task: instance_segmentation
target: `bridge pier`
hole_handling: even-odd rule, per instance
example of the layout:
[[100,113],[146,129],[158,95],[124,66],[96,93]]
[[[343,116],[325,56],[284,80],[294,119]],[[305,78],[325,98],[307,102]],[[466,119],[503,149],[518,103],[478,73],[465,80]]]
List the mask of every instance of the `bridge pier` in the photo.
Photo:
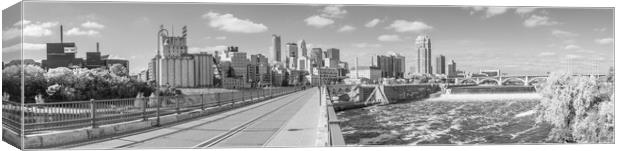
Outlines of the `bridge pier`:
[[524,86],[529,86],[529,76],[525,76]]
[[499,76],[499,80],[497,81],[499,86],[502,86],[503,84],[503,80],[501,76]]

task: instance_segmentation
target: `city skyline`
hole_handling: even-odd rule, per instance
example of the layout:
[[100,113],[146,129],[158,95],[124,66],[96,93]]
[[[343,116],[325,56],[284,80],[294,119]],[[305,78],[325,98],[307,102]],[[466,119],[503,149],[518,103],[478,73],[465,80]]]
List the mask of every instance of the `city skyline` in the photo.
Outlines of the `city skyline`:
[[[135,73],[147,68],[148,60],[156,54],[155,35],[161,23],[170,28],[174,27],[174,35],[180,35],[182,26],[188,25],[188,46],[190,52],[222,50],[229,46],[238,46],[240,51],[271,56],[272,34],[281,35],[281,44],[303,40],[307,43],[307,49],[320,48],[324,50],[331,48],[339,48],[343,56],[341,60],[350,63],[358,56],[360,66],[370,65],[372,56],[395,52],[406,57],[406,67],[416,66],[417,52],[415,42],[416,37],[423,34],[429,34],[433,41],[433,54],[431,63],[435,62],[435,57],[441,54],[446,56],[446,60],[454,60],[459,64],[458,69],[473,72],[484,69],[500,69],[504,72],[517,74],[524,73],[539,74],[565,68],[569,62],[573,69],[591,73],[598,67],[598,73],[606,72],[613,62],[613,44],[612,9],[598,8],[583,9],[554,7],[550,8],[463,7],[375,6],[343,5],[285,5],[217,4],[154,4],[142,5],[122,3],[46,3],[26,2],[24,8],[31,11],[24,16],[24,59],[45,60],[45,43],[59,42],[58,26],[65,25],[65,42],[75,42],[78,48],[77,57],[85,57],[85,52],[95,52],[95,42],[101,42],[101,54],[110,54],[112,58],[122,58],[130,60],[130,72]],[[20,40],[13,35],[19,18],[5,18],[3,30],[3,60],[8,61],[18,58],[18,52],[15,46]],[[286,12],[288,17],[273,16],[274,12]],[[149,9],[162,9],[167,11],[153,12]],[[112,8],[119,11],[108,11]]]

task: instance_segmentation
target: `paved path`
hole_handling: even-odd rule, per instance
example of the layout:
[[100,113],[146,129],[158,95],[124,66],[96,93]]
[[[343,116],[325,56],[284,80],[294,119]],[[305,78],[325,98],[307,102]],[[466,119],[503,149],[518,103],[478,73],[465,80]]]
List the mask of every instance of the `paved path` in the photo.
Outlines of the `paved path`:
[[306,147],[315,146],[317,139],[321,135],[318,131],[317,127],[320,118],[319,93],[318,88],[312,88],[307,90],[280,97],[226,112],[185,123],[137,134],[108,139],[98,142],[68,147],[72,149],[119,149],[178,148],[219,148],[242,147],[281,147],[285,146],[294,147]]

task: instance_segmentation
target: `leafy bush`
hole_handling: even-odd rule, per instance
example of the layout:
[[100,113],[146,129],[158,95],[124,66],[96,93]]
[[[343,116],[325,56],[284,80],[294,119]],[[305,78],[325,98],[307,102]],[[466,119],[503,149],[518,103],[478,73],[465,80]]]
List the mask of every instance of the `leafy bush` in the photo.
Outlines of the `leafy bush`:
[[[24,90],[25,88],[24,95],[26,96],[24,101],[27,103],[35,103],[34,97],[38,94],[44,94],[47,87],[47,83],[44,77],[45,71],[38,66],[34,65],[23,65],[24,79]],[[2,92],[9,94],[9,100],[16,102],[21,102],[21,83],[22,65],[13,65],[3,69],[3,76],[2,80],[3,88]]]
[[[94,69],[79,68],[77,69],[71,69],[63,67],[50,69],[47,72],[39,67],[32,65],[24,65],[25,99],[26,103],[33,103],[35,95],[42,94],[46,102],[71,101],[81,100],[100,99],[129,98],[134,98],[140,91],[146,96],[150,95],[153,90],[152,86],[139,80],[130,78],[124,67],[120,66],[112,67],[113,71],[100,68]],[[9,66],[3,70],[3,92],[9,94],[11,101],[20,102],[20,98],[21,66]]]
[[[544,96],[538,107],[539,113],[538,122],[550,122],[554,127],[550,134],[549,139],[556,141],[571,143],[573,142],[584,143],[614,143],[614,89],[613,81],[609,80],[611,78],[603,78],[603,80],[599,80],[595,77],[584,77],[574,76],[564,73],[552,73],[539,91]],[[614,77],[612,73],[607,77]]]

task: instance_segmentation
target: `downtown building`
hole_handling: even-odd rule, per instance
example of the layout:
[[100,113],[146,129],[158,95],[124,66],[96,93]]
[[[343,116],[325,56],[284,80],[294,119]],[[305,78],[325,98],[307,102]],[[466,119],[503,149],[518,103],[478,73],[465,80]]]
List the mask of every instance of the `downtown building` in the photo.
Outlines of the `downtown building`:
[[448,64],[448,69],[447,73],[448,77],[456,77],[458,76],[457,67],[457,66],[454,60],[450,60],[452,61]]
[[430,36],[426,35],[421,35],[416,38],[417,52],[417,72],[420,73],[428,74],[432,74],[433,68],[431,64],[432,64],[431,58],[432,54],[431,44],[431,40]]
[[310,56],[311,67],[324,67],[323,54],[324,54],[321,48],[312,48],[310,55]]
[[329,68],[337,68],[339,67],[340,59],[340,50],[336,48],[330,48],[326,50],[324,54],[324,61],[323,61],[325,66]]
[[253,70],[255,70],[251,73],[255,73],[253,78],[251,79],[257,84],[254,84],[258,87],[264,87],[271,86],[272,82],[271,71],[271,69],[268,63],[268,58],[261,54],[254,54],[256,55],[251,55],[250,63]]
[[278,35],[273,34],[272,36],[272,40],[271,55],[272,61],[274,64],[280,62],[281,62],[281,54],[282,56],[281,47],[281,37]]
[[247,57],[247,52],[239,52],[238,47],[233,46],[229,46],[224,52],[219,54],[219,63],[222,74],[222,87],[235,89],[238,88],[248,88],[252,87],[252,83],[255,76],[257,74],[256,67],[252,65]]
[[298,54],[298,48],[296,43],[286,43],[287,53],[285,61],[285,67],[288,68],[293,69],[297,68],[297,66],[298,60],[297,62]]
[[435,59],[436,61],[436,66],[435,64],[436,70],[436,74],[440,74],[445,75],[446,73],[446,62],[445,57],[444,55],[440,55]]
[[379,67],[375,66],[362,66],[360,67],[356,67],[356,69],[349,71],[351,72],[347,74],[348,77],[354,79],[367,79],[374,83],[380,81],[382,77],[382,71]]
[[215,60],[214,56],[205,52],[197,53],[188,53],[187,40],[187,27],[182,27],[182,36],[168,35],[167,30],[162,27],[160,31],[166,31],[166,33],[160,32],[158,36],[158,50],[157,55],[153,58],[149,64],[150,80],[157,82],[158,85],[178,87],[209,87],[214,85]]
[[377,55],[374,59],[373,66],[374,66],[378,67],[381,71],[381,78],[404,78],[405,68],[406,70],[405,61],[405,57],[397,53],[392,53],[388,55]]

